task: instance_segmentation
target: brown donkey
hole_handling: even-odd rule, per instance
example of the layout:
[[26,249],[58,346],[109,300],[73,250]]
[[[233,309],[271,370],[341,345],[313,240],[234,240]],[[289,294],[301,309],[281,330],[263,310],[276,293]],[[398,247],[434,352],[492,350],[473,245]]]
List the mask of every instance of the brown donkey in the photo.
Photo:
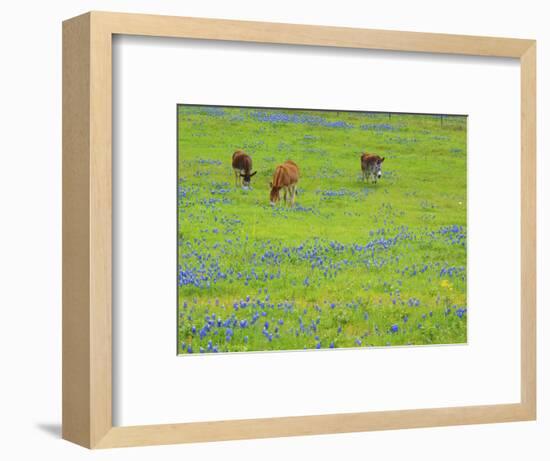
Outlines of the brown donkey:
[[[272,182],[270,184],[271,189],[270,196],[270,201],[273,206],[280,200],[280,190],[284,189],[284,197],[285,203],[290,202],[290,206],[294,205],[296,193],[297,193],[297,185],[300,173],[297,164],[291,160],[287,160],[286,162],[276,167]],[[287,191],[290,198],[287,201]]]
[[368,182],[369,178],[372,178],[373,183],[376,183],[377,181],[382,175],[381,165],[385,158],[379,156],[375,154],[365,153],[361,153],[361,159],[362,179]]
[[252,166],[252,158],[242,150],[238,150],[233,153],[232,160],[232,165],[235,175],[235,185],[237,188],[240,182],[240,178],[242,178],[242,184],[245,188],[250,186],[251,177],[257,173],[256,171],[251,174]]

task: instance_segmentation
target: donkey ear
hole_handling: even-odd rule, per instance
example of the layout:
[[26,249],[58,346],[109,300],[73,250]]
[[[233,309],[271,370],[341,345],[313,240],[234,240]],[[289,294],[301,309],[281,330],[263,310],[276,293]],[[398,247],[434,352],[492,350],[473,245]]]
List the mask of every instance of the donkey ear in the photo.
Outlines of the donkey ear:
[[244,177],[243,178],[247,176],[245,175],[241,173],[240,172],[240,177]]
[[385,157],[382,157],[380,161],[381,164],[385,159]]
[[253,172],[251,175],[250,173],[250,177],[254,176],[255,174],[256,176],[257,171]]

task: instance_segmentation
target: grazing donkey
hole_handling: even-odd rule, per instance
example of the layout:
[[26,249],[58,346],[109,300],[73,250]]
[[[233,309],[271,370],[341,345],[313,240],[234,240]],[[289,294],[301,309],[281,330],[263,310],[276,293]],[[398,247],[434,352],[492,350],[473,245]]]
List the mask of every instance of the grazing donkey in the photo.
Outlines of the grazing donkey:
[[[299,179],[299,169],[296,163],[288,159],[286,162],[276,167],[272,182],[270,184],[271,189],[270,196],[270,201],[273,206],[280,200],[279,190],[284,189],[284,196],[285,204],[290,202],[290,207],[294,205],[296,193],[297,193],[297,183]],[[287,201],[287,191],[289,196]]]
[[235,175],[235,185],[237,188],[240,182],[240,178],[242,178],[242,186],[246,187],[250,186],[251,179],[257,172],[255,171],[251,174],[252,166],[252,161],[251,157],[241,150],[238,150],[233,153],[232,160],[232,165]]
[[379,156],[375,154],[366,153],[362,153],[361,158],[362,180],[368,182],[369,178],[372,178],[372,182],[376,184],[377,181],[382,175],[381,165],[385,158]]

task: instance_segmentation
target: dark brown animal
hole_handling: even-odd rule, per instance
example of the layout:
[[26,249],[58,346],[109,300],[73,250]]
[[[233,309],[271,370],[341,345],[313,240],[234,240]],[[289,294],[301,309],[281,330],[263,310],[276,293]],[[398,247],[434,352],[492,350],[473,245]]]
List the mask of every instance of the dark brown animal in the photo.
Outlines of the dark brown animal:
[[[297,189],[297,185],[299,178],[300,172],[296,163],[291,160],[288,160],[282,164],[277,166],[273,176],[273,180],[270,184],[271,189],[270,196],[270,201],[273,206],[280,200],[280,190],[283,189],[284,193],[284,198],[285,204],[289,202],[291,207],[294,205]],[[287,198],[287,192],[289,197]]]
[[382,176],[381,166],[385,158],[386,157],[381,157],[375,154],[365,153],[361,153],[361,160],[362,180],[368,182],[369,178],[372,178],[372,182],[376,183],[378,179]]
[[251,179],[257,172],[255,171],[251,174],[252,166],[252,158],[242,150],[238,150],[233,153],[232,160],[232,165],[235,175],[235,185],[237,188],[240,182],[240,178],[242,178],[242,186],[246,187],[250,186]]

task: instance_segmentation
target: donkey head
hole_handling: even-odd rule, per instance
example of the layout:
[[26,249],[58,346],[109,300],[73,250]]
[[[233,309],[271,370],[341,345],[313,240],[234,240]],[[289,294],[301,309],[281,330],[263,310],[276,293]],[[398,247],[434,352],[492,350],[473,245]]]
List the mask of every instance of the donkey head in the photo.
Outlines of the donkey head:
[[258,172],[256,171],[252,173],[246,172],[243,174],[242,172],[240,175],[243,179],[243,186],[248,187],[250,186],[251,178],[253,176]]
[[372,169],[372,173],[376,179],[377,179],[381,178],[382,174],[382,164],[385,158],[386,157],[382,157],[378,159],[377,159],[375,163],[373,164]]
[[281,189],[278,187],[274,187],[272,182],[270,182],[269,185],[270,189],[271,187],[270,196],[270,203],[271,205],[275,205],[280,199],[279,190]]

